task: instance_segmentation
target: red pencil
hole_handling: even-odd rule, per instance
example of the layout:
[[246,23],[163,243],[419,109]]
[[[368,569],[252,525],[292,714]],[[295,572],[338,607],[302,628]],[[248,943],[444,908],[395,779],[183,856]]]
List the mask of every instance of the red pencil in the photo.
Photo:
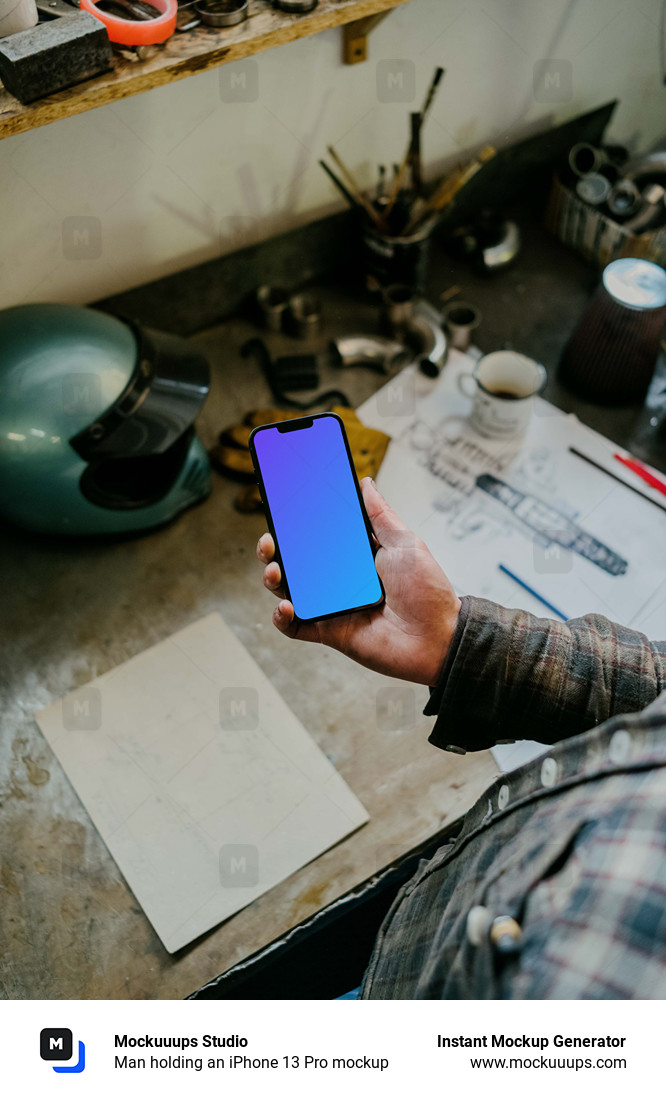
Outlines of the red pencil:
[[666,481],[656,476],[645,466],[635,458],[618,453],[614,453],[613,457],[624,465],[643,480],[647,484],[654,489],[666,495]]

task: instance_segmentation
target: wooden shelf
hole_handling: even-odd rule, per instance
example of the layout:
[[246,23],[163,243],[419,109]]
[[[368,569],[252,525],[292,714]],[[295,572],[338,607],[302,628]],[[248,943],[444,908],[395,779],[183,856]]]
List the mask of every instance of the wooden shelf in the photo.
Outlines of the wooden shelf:
[[175,35],[151,57],[145,60],[128,60],[114,52],[114,68],[107,73],[26,106],[22,105],[0,85],[0,138],[20,133],[204,71],[317,33],[324,30],[360,21],[360,34],[372,25],[368,18],[390,11],[408,0],[320,0],[318,7],[308,14],[300,16],[286,14],[271,8],[266,0],[249,0],[249,17],[244,23],[228,28],[197,28],[189,32]]

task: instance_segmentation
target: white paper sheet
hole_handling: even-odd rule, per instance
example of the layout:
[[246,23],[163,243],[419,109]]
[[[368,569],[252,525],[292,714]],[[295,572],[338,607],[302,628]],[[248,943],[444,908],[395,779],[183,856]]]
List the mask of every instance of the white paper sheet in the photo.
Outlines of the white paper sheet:
[[167,950],[172,953],[224,920],[366,822],[369,815],[220,616],[212,613],[36,715],[36,720],[127,881]]
[[[488,440],[475,433],[466,420],[472,404],[459,389],[459,377],[473,368],[474,360],[453,350],[439,378],[434,383],[409,367],[357,410],[362,421],[393,436],[376,483],[395,510],[429,546],[460,594],[469,593],[546,617],[553,613],[498,568],[503,564],[569,618],[596,611],[655,637],[666,637],[666,513],[569,452],[573,446],[662,504],[665,499],[613,460],[614,444],[540,398],[526,436],[520,443]],[[544,751],[544,746],[522,744],[493,750],[501,767],[514,767]],[[495,496],[480,487],[478,478],[490,474],[481,482],[494,488]],[[578,531],[576,550],[564,545]]]

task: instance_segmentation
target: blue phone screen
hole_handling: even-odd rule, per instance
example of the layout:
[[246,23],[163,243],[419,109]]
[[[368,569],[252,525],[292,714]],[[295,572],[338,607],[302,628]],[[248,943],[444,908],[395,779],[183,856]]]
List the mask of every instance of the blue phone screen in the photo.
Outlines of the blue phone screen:
[[275,427],[260,430],[254,437],[254,444],[291,598],[298,618],[312,619],[377,603],[383,595],[340,423],[334,416],[314,417],[309,427],[281,432]]

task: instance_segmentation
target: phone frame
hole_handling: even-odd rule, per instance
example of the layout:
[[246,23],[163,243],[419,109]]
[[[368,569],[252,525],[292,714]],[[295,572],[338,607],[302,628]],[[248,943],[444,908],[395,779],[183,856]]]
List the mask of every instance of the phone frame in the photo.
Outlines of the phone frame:
[[[374,560],[378,548],[370,521],[367,515],[346,432],[344,422],[338,414],[331,412],[323,412],[303,416],[279,422],[269,423],[255,427],[251,433],[249,441],[249,448],[269,529],[274,541],[276,553],[275,558],[280,566],[285,597],[292,602],[288,580],[280,551],[279,544],[254,442],[257,434],[265,430],[276,428],[281,432],[299,431],[313,426],[315,420],[323,418],[333,418],[338,422],[343,440],[371,550]],[[365,610],[371,610],[379,607],[385,602],[385,591],[381,579],[377,573],[381,594],[380,598],[374,603],[328,613],[317,617],[305,618],[296,615],[299,622],[309,623],[322,621]]]

